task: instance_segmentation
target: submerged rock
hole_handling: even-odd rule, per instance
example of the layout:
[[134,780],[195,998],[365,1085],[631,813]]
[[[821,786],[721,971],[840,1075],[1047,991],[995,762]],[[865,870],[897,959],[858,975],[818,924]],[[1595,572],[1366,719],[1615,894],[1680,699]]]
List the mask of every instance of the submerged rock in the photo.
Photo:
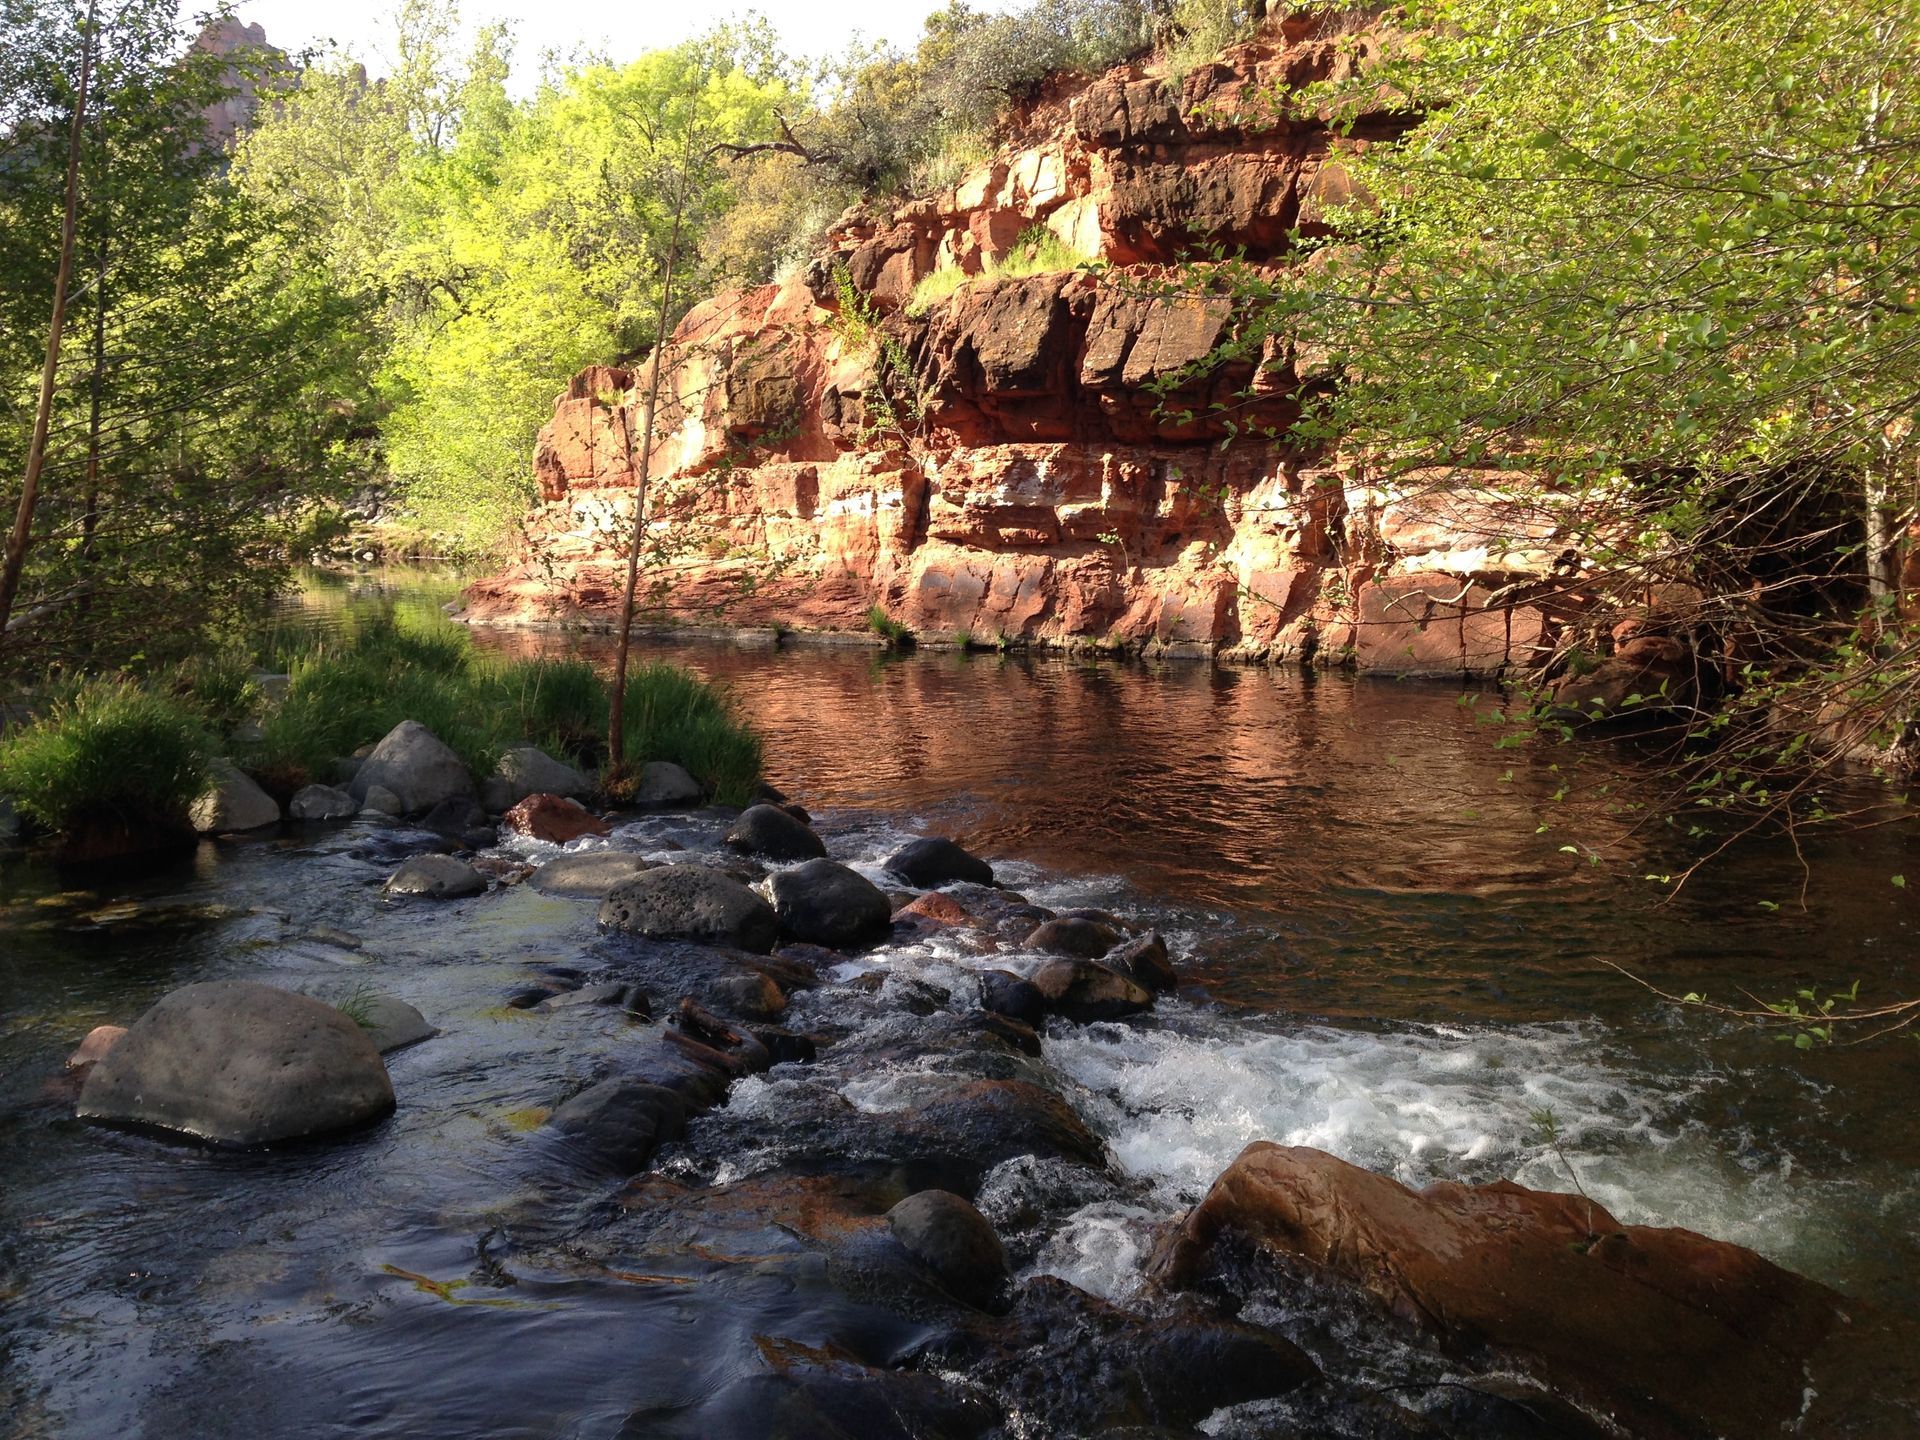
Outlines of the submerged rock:
[[932,889],[955,882],[966,882],[983,885],[994,885],[994,875],[991,865],[977,858],[949,838],[927,837],[910,842],[887,861],[885,868],[911,885],[924,889]]
[[827,859],[816,859],[775,874],[769,882],[774,908],[784,935],[792,940],[838,949],[858,947],[883,939],[891,932],[892,910],[885,894],[849,867]]
[[523,799],[506,812],[501,821],[501,828],[509,832],[554,844],[563,845],[585,836],[603,837],[611,833],[611,826],[574,800],[551,794],[536,794]]
[[420,826],[468,848],[481,849],[493,844],[497,836],[483,808],[470,797],[455,797],[436,804],[418,822]]
[[225,758],[213,761],[210,788],[192,804],[190,815],[195,830],[202,834],[232,833],[258,829],[277,824],[281,818],[281,806],[248,776]]
[[351,795],[337,788],[320,784],[311,784],[304,787],[293,796],[288,807],[288,814],[293,820],[303,822],[323,822],[349,819],[359,812],[360,806]]
[[392,1112],[396,1098],[374,1041],[348,1016],[321,1001],[252,982],[224,981],[190,985],[169,993],[142,1016],[93,1068],[81,1092],[78,1114],[83,1118],[154,1126],[224,1145],[251,1146],[326,1134],[357,1126]]
[[558,856],[535,871],[529,883],[541,893],[578,897],[601,898],[617,886],[654,867],[650,861],[631,853],[608,850],[600,850]]
[[487,878],[470,865],[446,855],[428,854],[413,857],[402,864],[386,882],[385,891],[392,895],[441,899],[461,898],[482,893],[487,889]]
[[374,748],[352,779],[349,792],[364,804],[373,804],[370,792],[377,787],[390,792],[398,801],[401,814],[421,814],[447,799],[475,797],[474,783],[460,757],[422,724],[409,720],[397,725]]
[[684,940],[729,946],[754,953],[770,952],[779,937],[779,923],[772,906],[744,885],[713,870],[694,865],[673,865],[653,868],[615,887],[602,901],[598,918],[603,927],[655,940]]
[[750,807],[741,813],[724,837],[726,846],[742,852],[775,860],[803,860],[823,857],[827,854],[825,844],[812,829],[779,807],[762,804]]
[[618,1077],[595,1084],[558,1106],[548,1123],[561,1134],[567,1136],[580,1155],[594,1166],[630,1175],[643,1167],[660,1145],[684,1134],[689,1105],[679,1092],[641,1079]]
[[953,1193],[927,1189],[909,1197],[890,1209],[886,1218],[895,1239],[934,1274],[945,1289],[964,1302],[982,1310],[991,1307],[1010,1278],[1005,1251],[990,1222],[972,1204]]
[[1154,1272],[1164,1285],[1187,1286],[1227,1265],[1229,1252],[1250,1250],[1358,1286],[1393,1313],[1452,1347],[1488,1347],[1638,1437],[1760,1435],[1795,1421],[1820,1434],[1856,1378],[1829,1373],[1859,1338],[1853,1307],[1832,1291],[1774,1265],[1750,1251],[1682,1229],[1625,1226],[1582,1196],[1532,1191],[1506,1181],[1478,1187],[1446,1182],[1415,1191],[1319,1151],[1257,1142],[1243,1151],[1155,1257]]

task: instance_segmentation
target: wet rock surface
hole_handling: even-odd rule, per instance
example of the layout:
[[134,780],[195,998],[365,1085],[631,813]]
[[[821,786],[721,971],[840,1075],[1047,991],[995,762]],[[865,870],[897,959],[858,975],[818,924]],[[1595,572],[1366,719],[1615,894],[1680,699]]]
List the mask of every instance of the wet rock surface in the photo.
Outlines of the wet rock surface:
[[349,1016],[317,1000],[253,982],[224,981],[193,984],[170,993],[130,1027],[91,1069],[81,1093],[78,1114],[85,1119],[150,1126],[222,1145],[246,1147],[323,1135],[359,1126],[390,1113],[395,1096],[375,1043]]
[[809,826],[782,807],[758,803],[744,811],[725,836],[725,844],[741,853],[777,861],[796,861],[826,857],[826,845]]
[[956,881],[991,886],[995,881],[991,865],[975,856],[950,839],[943,837],[928,837],[908,843],[887,860],[885,869],[912,885],[930,890]]
[[718,872],[695,865],[673,865],[651,869],[614,888],[600,904],[599,922],[610,929],[655,940],[685,940],[722,944],[753,952],[770,952],[778,938],[779,924],[772,906],[740,882]]
[[839,949],[850,949],[870,944],[890,934],[893,910],[886,895],[856,871],[830,860],[815,859],[773,875],[768,886],[783,935],[792,940]]
[[601,898],[617,886],[651,868],[652,863],[639,856],[624,852],[608,850],[558,856],[542,865],[534,872],[529,883],[543,893],[578,897]]
[[396,896],[438,899],[463,898],[483,893],[487,887],[487,878],[471,865],[447,855],[429,854],[410,858],[393,873],[385,887],[388,893]]

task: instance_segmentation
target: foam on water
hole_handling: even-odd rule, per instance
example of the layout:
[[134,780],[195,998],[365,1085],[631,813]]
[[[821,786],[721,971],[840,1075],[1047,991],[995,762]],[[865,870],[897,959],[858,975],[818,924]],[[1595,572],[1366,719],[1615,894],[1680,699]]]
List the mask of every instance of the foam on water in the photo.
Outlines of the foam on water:
[[[1318,1148],[1416,1187],[1446,1178],[1481,1183],[1506,1177],[1541,1190],[1583,1191],[1625,1223],[1686,1226],[1817,1273],[1844,1224],[1845,1198],[1798,1175],[1791,1156],[1750,1146],[1744,1134],[1710,1130],[1696,1118],[1704,1095],[1730,1078],[1710,1071],[1657,1077],[1629,1070],[1602,1027],[1578,1024],[1507,1027],[1425,1027],[1378,1031],[1312,1025],[1278,1031],[1163,1001],[1160,1029],[1107,1025],[1056,1031],[1047,1042],[1046,1058],[1081,1088],[1076,1098],[1085,1117],[1105,1136],[1118,1166],[1144,1183],[1164,1215],[1194,1203],[1247,1143],[1256,1140]],[[1116,1251],[1139,1253],[1138,1220],[1095,1205],[1074,1216],[1036,1267],[1110,1296],[1125,1296],[1134,1281],[1115,1265]],[[1548,1145],[1539,1120],[1551,1110],[1559,1145]]]

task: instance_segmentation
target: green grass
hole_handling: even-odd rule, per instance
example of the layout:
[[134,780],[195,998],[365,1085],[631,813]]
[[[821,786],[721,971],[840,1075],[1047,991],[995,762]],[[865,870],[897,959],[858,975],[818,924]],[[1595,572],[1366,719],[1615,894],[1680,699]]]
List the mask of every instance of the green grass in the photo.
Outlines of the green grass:
[[167,688],[202,717],[209,727],[224,736],[257,714],[263,698],[246,657],[231,649],[182,661],[174,667]]
[[659,663],[646,665],[629,675],[625,701],[624,731],[626,754],[635,766],[661,759],[682,765],[720,804],[748,804],[761,778],[764,751],[758,735],[740,719],[729,691],[706,683],[682,667]]
[[1054,232],[1042,225],[1035,225],[1023,232],[1005,254],[987,262],[984,272],[981,276],[968,275],[955,265],[933,270],[917,283],[906,307],[910,315],[924,315],[976,278],[1018,278],[1079,268],[1086,261]]
[[[264,739],[246,759],[272,790],[288,792],[311,779],[326,779],[333,761],[379,739],[403,720],[419,721],[454,750],[477,778],[492,773],[502,749],[528,743],[591,772],[603,764],[610,688],[595,667],[581,659],[508,660],[476,650],[464,629],[437,616],[391,616],[363,622],[350,634],[321,640],[308,655],[289,659],[291,682],[284,702],[263,720]],[[630,675],[626,706],[626,752],[634,764],[666,759],[682,765],[718,798],[749,796],[760,778],[761,741],[738,717],[728,696],[680,667],[656,663]]]
[[880,605],[874,604],[868,612],[869,629],[884,640],[890,648],[899,648],[912,644],[913,634],[907,626],[892,619]]
[[80,682],[55,700],[37,721],[0,742],[0,791],[11,795],[18,810],[43,829],[67,836],[95,826],[185,825],[191,804],[207,786],[212,743],[201,714],[182,698],[125,681],[103,679]]

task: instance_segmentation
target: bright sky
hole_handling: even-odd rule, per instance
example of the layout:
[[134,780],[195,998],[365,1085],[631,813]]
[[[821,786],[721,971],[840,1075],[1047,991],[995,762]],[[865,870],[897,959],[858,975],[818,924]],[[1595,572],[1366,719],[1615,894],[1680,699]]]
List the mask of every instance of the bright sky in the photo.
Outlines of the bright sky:
[[[843,50],[855,32],[870,40],[888,40],[909,49],[920,35],[925,17],[943,5],[935,0],[840,0],[826,5],[805,0],[761,0],[751,5],[719,0],[613,0],[609,3],[559,3],[555,0],[463,0],[462,16],[469,25],[499,18],[510,22],[515,35],[516,71],[529,75],[542,52],[551,48],[566,56],[586,47],[618,61],[684,39],[751,7],[773,24],[794,54],[817,56]],[[292,52],[337,41],[378,74],[391,53],[397,0],[237,0],[236,13],[242,21],[262,24],[271,43]],[[182,13],[200,9],[189,0]]]

